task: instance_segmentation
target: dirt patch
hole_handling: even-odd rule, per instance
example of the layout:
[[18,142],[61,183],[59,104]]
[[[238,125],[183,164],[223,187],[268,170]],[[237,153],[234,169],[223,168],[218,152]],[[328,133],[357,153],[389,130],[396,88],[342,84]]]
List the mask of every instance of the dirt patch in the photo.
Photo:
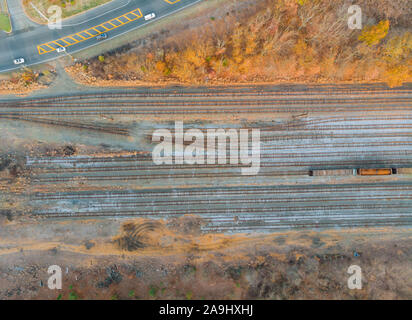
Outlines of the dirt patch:
[[24,158],[21,157],[13,154],[7,154],[5,155],[1,155],[0,158],[0,177],[6,178],[14,180],[20,176],[21,176],[25,166],[25,162]]
[[[81,254],[56,245],[35,250],[22,249],[14,253],[2,254],[0,272],[7,277],[0,277],[0,298],[5,299],[29,298],[34,299],[184,299],[412,299],[412,268],[410,259],[412,252],[410,231],[397,229],[368,231],[356,230],[349,232],[294,232],[253,237],[241,242],[228,240],[225,245],[202,252],[194,248],[181,252],[177,249],[181,244],[173,246],[162,247],[161,240],[154,240],[156,235],[161,238],[169,232],[166,225],[159,221],[139,220],[126,222],[122,227],[121,241],[115,242],[111,253],[97,254],[98,240],[92,240],[96,245]],[[47,267],[56,264],[63,270],[63,290],[47,289]],[[362,290],[352,290],[347,287],[349,265],[359,265],[362,269]],[[113,254],[115,246],[128,242],[119,253]],[[321,247],[312,245],[320,242],[325,243]],[[285,240],[279,244],[280,237]]]
[[165,249],[178,252],[206,251],[221,248],[226,246],[232,242],[238,242],[245,241],[245,237],[240,235],[231,237],[220,234],[201,234],[200,227],[202,223],[202,219],[198,217],[184,216],[177,219],[173,219],[169,222],[162,221],[144,220],[144,219],[126,223],[122,227],[122,234],[113,240],[119,249],[124,250],[133,251],[146,248],[152,250],[163,250]]

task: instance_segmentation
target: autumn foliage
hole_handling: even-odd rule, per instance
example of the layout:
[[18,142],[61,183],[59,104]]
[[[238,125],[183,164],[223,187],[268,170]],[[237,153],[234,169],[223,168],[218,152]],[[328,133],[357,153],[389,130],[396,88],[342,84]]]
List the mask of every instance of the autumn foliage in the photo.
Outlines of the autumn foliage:
[[380,22],[376,25],[367,26],[363,28],[362,32],[358,39],[361,41],[365,42],[368,46],[380,44],[379,43],[380,41],[385,38],[388,33],[390,24],[389,20],[385,20]]
[[260,0],[253,3],[254,11],[249,8],[246,13],[239,10],[216,11],[201,27],[184,30],[151,42],[143,47],[135,48],[105,56],[103,63],[95,59],[88,62],[89,67],[83,70],[97,79],[130,80],[137,80],[149,82],[174,82],[195,84],[237,82],[332,82],[385,81],[394,87],[412,79],[412,35],[407,30],[411,23],[407,18],[411,14],[408,2],[383,0],[375,1],[364,0],[357,3],[364,9],[363,16],[367,17],[362,30],[350,30],[347,25],[349,1],[340,0]]

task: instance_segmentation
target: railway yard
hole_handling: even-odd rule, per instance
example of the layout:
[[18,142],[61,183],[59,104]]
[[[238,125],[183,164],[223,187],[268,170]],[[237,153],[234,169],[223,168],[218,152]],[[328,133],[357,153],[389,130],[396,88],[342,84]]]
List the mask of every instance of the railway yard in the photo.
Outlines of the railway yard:
[[[113,88],[91,88],[58,96],[35,96],[0,101],[0,204],[0,299],[320,299],[394,299],[411,297],[412,151],[412,85],[390,89],[383,84],[365,85],[301,85],[201,87]],[[153,152],[159,142],[153,142],[154,132],[161,129],[174,134],[174,159],[180,156],[177,146],[188,147],[190,140],[178,140],[178,122],[183,124],[185,132],[191,128],[205,134],[210,129],[260,130],[260,170],[254,175],[242,175],[245,164],[227,163],[154,163]],[[60,265],[64,271],[63,290],[49,290],[45,284],[49,265]],[[348,266],[353,264],[362,267],[363,290],[349,290],[347,286]]]
[[[11,27],[0,31],[0,290],[0,300],[144,300],[138,314],[149,313],[149,319],[205,316],[246,316],[245,307],[260,319],[265,311],[254,300],[344,300],[412,299],[412,156],[411,7],[407,0],[352,1],[260,0],[197,0],[25,1],[3,1]],[[201,314],[199,306],[210,307],[210,312]],[[41,15],[41,22],[26,14]]]
[[[202,230],[206,232],[264,232],[307,228],[314,229],[356,227],[410,226],[412,222],[412,87],[408,85],[393,89],[378,84],[374,85],[304,86],[249,86],[217,88],[152,88],[109,90],[55,97],[28,98],[0,103],[0,123],[7,136],[22,140],[38,149],[1,156],[19,158],[18,173],[7,175],[4,170],[1,178],[2,200],[18,215],[57,219],[109,217],[114,218],[136,218],[167,219],[184,215],[194,215],[204,219]],[[152,159],[152,133],[159,128],[174,130],[175,121],[183,121],[185,128],[260,129],[261,150],[259,174],[242,177],[239,164],[189,164],[155,165]],[[364,176],[351,174],[354,168],[396,168],[396,174]],[[12,184],[19,192],[8,193]],[[312,175],[314,171],[324,173]]]

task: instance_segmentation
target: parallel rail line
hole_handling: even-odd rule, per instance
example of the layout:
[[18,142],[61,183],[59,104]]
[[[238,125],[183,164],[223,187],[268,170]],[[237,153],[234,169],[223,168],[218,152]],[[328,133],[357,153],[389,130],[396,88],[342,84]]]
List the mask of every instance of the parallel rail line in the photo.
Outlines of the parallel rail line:
[[[241,95],[246,96],[280,96],[303,95],[309,96],[338,94],[345,95],[349,95],[366,94],[370,96],[377,95],[412,94],[411,85],[405,85],[404,88],[391,89],[384,85],[357,85],[356,87],[340,86],[316,85],[318,86],[307,86],[306,90],[296,86],[280,86],[283,90],[269,86],[239,86],[222,89],[218,87],[214,88],[195,88],[190,91],[177,88],[136,90],[136,89],[131,90],[125,89],[107,93],[99,93],[95,92],[87,93],[72,93],[56,97],[45,97],[22,99],[17,99],[11,103],[17,102],[22,103],[51,102],[71,100],[98,99],[116,99],[124,97],[144,98],[159,97],[187,97],[191,98],[196,97],[225,96]],[[0,103],[10,103],[9,100],[0,101]]]
[[[64,212],[33,212],[32,215],[40,215],[50,217],[63,217],[67,216],[71,217],[92,216],[120,216],[124,215],[139,216],[167,215],[171,216],[176,215],[195,214],[199,215],[210,214],[231,214],[238,215],[248,213],[248,214],[281,212],[285,213],[290,212],[303,212],[318,211],[345,210],[351,210],[355,209],[359,210],[372,209],[410,209],[410,203],[400,204],[385,203],[379,204],[360,204],[355,203],[351,204],[343,204],[323,206],[321,205],[315,206],[295,207],[291,206],[277,207],[262,207],[252,208],[236,207],[220,209],[222,208],[200,209],[195,208],[175,210],[177,209],[164,209],[155,211],[151,210],[144,210],[137,212],[134,210],[106,210],[82,212],[74,212],[68,214]],[[365,213],[365,215],[374,215],[379,218],[383,216],[370,213]],[[288,218],[286,216],[276,216],[276,219]],[[317,213],[314,217],[320,220],[321,216]],[[400,213],[395,215],[405,217],[404,214]],[[297,219],[304,219],[300,215]],[[327,215],[328,218],[334,218],[330,215]],[[253,217],[258,221],[259,217]],[[408,221],[412,220],[412,215]]]
[[[236,199],[236,204],[263,204],[272,203],[289,204],[293,202],[294,205],[308,203],[323,202],[358,201],[370,202],[371,201],[382,200],[383,196],[378,197],[362,196],[357,197],[349,196],[339,196],[339,198],[312,197],[305,199],[299,199],[285,198],[281,199],[265,198]],[[149,202],[150,204],[154,204],[157,206],[168,206],[191,205],[195,206],[201,204],[209,205],[208,206],[221,204],[227,204],[234,200],[232,197],[227,199],[191,200],[178,200],[174,201],[170,200],[153,200]],[[149,203],[133,201],[118,201],[110,203],[102,203],[97,206],[101,208],[115,207],[118,208],[125,207],[129,208],[138,207],[145,207],[150,206],[147,204]],[[401,195],[397,196],[389,195],[391,200],[385,199],[385,201],[396,201],[403,200],[408,201],[412,200],[412,194],[408,195]]]
[[72,193],[34,194],[33,200],[54,200],[77,199],[97,199],[110,197],[114,196],[119,198],[122,197],[145,198],[152,197],[182,197],[205,196],[209,196],[218,194],[222,196],[241,196],[258,194],[277,195],[301,194],[302,195],[315,193],[330,194],[338,192],[378,192],[403,191],[407,192],[412,191],[412,184],[408,185],[378,185],[357,185],[353,186],[343,185],[328,185],[324,186],[316,185],[302,187],[290,186],[259,187],[249,188],[245,187],[227,188],[223,189],[219,188],[215,188],[207,190],[185,189],[176,189],[172,191],[167,190],[162,192],[142,190],[132,192],[128,191],[117,191],[119,190],[103,191],[98,193],[94,192]]
[[346,105],[346,104],[359,106],[371,104],[380,104],[411,103],[411,97],[376,98],[372,97],[370,98],[345,98],[323,98],[301,99],[239,99],[235,99],[213,100],[209,99],[201,100],[172,100],[168,99],[160,100],[132,100],[126,101],[122,100],[108,101],[100,99],[83,102],[72,101],[61,103],[28,103],[0,104],[1,108],[16,108],[14,107],[27,108],[41,107],[48,108],[74,108],[72,107],[89,108],[92,106],[98,106],[100,107],[114,104],[118,107],[129,107],[146,106],[159,108],[163,107],[201,107],[210,106],[215,107],[217,106],[222,107],[235,105],[238,106],[265,106],[269,105],[274,106],[281,105],[285,106],[298,105]]
[[0,115],[0,119],[16,120],[21,121],[50,125],[70,128],[88,130],[97,131],[114,134],[129,136],[129,133],[128,129],[111,127],[106,127],[88,124],[71,122],[60,120],[47,119],[37,118],[24,117],[20,116],[8,116]]

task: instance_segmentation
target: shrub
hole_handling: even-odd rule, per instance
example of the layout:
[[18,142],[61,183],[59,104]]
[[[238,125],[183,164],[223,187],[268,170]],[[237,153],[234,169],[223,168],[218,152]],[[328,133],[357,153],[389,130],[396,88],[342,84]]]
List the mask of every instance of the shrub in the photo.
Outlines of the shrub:
[[389,24],[390,26],[389,20],[384,20],[373,26],[368,26],[364,27],[361,34],[358,39],[363,42],[370,46],[379,44],[382,39],[385,38],[389,30]]

